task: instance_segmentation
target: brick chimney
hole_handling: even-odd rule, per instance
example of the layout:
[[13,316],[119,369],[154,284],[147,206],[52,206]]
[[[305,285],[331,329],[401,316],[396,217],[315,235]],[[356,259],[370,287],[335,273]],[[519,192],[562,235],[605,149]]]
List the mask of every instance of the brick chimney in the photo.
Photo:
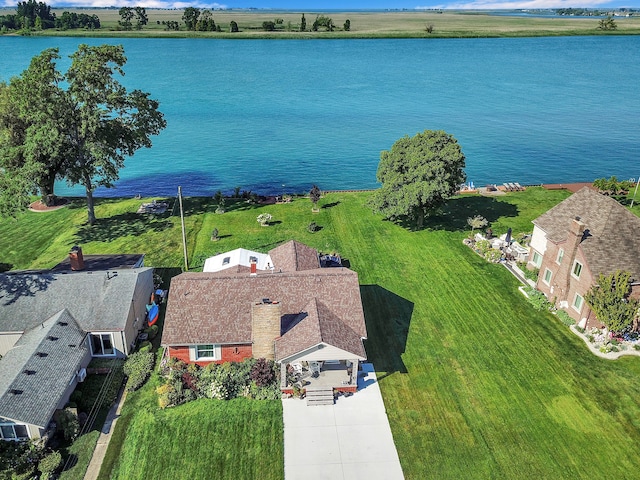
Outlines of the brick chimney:
[[250,275],[252,276],[256,276],[257,274],[257,263],[255,260],[251,259],[250,266]]
[[580,219],[580,217],[576,217],[570,222],[567,238],[564,247],[564,254],[561,266],[557,271],[555,284],[559,287],[559,291],[553,292],[557,295],[558,301],[565,301],[570,300],[567,298],[569,290],[571,271],[573,267],[578,248],[583,238],[586,225]]
[[71,270],[76,271],[84,270],[85,266],[81,247],[76,245],[71,249],[69,253],[69,257],[71,268]]
[[274,360],[275,356],[275,340],[281,335],[281,324],[282,308],[279,302],[264,299],[261,301],[255,302],[252,306],[251,312],[252,330],[252,343],[253,341],[252,353],[254,358],[262,358]]

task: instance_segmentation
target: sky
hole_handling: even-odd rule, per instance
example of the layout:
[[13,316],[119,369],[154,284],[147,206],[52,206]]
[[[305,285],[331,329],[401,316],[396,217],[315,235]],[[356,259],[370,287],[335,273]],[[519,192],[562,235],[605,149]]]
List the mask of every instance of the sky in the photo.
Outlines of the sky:
[[[317,10],[343,10],[404,9],[539,9],[576,7],[577,8],[596,8],[600,9],[624,7],[640,8],[640,0],[396,0],[251,0],[224,0],[217,2],[206,0],[50,0],[43,0],[47,4],[53,7],[64,7],[75,6],[80,7],[141,6],[147,8],[184,8],[189,6],[212,9],[221,8],[248,8],[271,9],[302,11]],[[0,0],[0,4],[9,7],[17,5],[18,0]]]

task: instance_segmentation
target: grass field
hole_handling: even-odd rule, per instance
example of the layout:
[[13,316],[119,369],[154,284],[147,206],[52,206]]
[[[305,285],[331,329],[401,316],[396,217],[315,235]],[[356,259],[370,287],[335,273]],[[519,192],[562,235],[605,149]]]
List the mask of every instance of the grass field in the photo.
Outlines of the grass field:
[[[375,365],[396,445],[406,478],[629,478],[640,466],[636,448],[640,440],[640,383],[640,359],[633,357],[610,362],[596,357],[551,314],[535,312],[517,290],[518,283],[503,267],[486,263],[461,243],[468,232],[467,217],[478,214],[488,217],[495,233],[531,231],[531,220],[566,197],[566,192],[532,188],[492,199],[474,195],[457,197],[421,231],[413,231],[375,216],[366,205],[368,193],[332,193],[321,200],[321,213],[312,214],[309,199],[299,199],[289,204],[253,207],[237,202],[224,215],[216,215],[209,199],[188,199],[188,233],[192,264],[198,265],[208,255],[241,247],[264,251],[291,237],[325,251],[338,251],[359,274],[369,338],[366,342],[368,357]],[[128,398],[109,450],[101,478],[139,478],[142,471],[155,478],[201,478],[212,476],[227,478],[282,477],[282,458],[264,456],[264,438],[269,440],[268,450],[281,448],[282,426],[278,402],[197,402],[165,411],[158,411],[152,384]],[[30,253],[14,257],[13,264],[50,265],[65,256],[70,245],[80,237],[84,251],[147,251],[146,264],[181,265],[179,217],[141,218],[132,213],[140,202],[101,200],[97,211],[102,223],[90,230],[83,226],[85,210],[68,208],[46,214],[26,213],[11,225],[0,221],[0,228],[20,227],[22,238],[38,238]],[[262,229],[254,218],[263,211],[273,214],[274,225]],[[323,227],[313,235],[305,230],[312,220]],[[213,243],[210,238],[212,228],[217,227],[222,239]],[[0,260],[10,251],[4,241],[0,246]],[[50,219],[60,227],[45,226]]]
[[[615,32],[603,32],[597,29],[599,19],[587,17],[537,17],[497,16],[479,12],[447,12],[439,13],[431,11],[383,12],[329,12],[325,14],[333,19],[337,29],[333,32],[298,32],[302,12],[282,11],[251,11],[235,10],[213,11],[215,23],[223,28],[222,33],[193,32],[166,32],[161,21],[178,21],[184,26],[182,19],[183,10],[169,10],[147,9],[149,24],[141,31],[116,31],[119,18],[118,9],[85,9],[79,10],[58,8],[53,10],[59,16],[66,10],[95,15],[101,19],[102,28],[96,32],[76,31],[56,32],[48,29],[45,35],[130,36],[191,36],[221,38],[393,38],[397,37],[430,38],[578,35],[621,34],[640,34],[640,17],[617,17],[615,21],[618,27]],[[262,28],[262,21],[274,21],[277,17],[283,20],[282,29],[275,32],[265,32]],[[232,20],[238,22],[240,33],[228,34],[229,24]],[[317,13],[306,13],[307,29],[311,28]],[[352,29],[348,32],[343,31],[343,25],[348,18]],[[432,33],[427,33],[426,29],[429,25],[433,27]]]

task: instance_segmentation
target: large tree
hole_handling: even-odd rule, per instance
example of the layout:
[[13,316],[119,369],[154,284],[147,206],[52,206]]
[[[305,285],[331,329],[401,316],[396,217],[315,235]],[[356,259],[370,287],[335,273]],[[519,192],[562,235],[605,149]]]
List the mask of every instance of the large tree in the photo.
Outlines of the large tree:
[[167,125],[159,109],[159,102],[150,98],[148,93],[137,90],[129,92],[114,78],[114,74],[124,75],[122,68],[127,61],[122,46],[103,45],[95,47],[82,44],[75,53],[71,55],[72,63],[66,76],[69,86],[67,93],[71,104],[69,137],[73,151],[73,161],[65,174],[69,184],[83,184],[86,192],[89,224],[95,223],[93,192],[97,186],[111,187],[119,177],[119,171],[124,165],[125,158],[132,155],[142,147],[151,147],[150,135],[156,135]]
[[[80,184],[85,187],[89,224],[95,224],[93,192],[97,186],[111,187],[118,178],[126,157],[131,156],[140,148],[152,146],[150,137],[159,133],[166,125],[158,102],[149,98],[149,94],[138,90],[129,91],[116,80],[115,74],[124,75],[122,68],[126,62],[122,46],[90,46],[82,44],[71,57],[72,64],[64,77],[55,69],[55,60],[59,58],[57,49],[46,50],[32,61],[32,65],[23,75],[1,90],[0,117],[0,199],[3,203],[0,209],[5,212],[24,206],[24,200],[9,200],[19,189],[22,193],[18,198],[24,199],[36,184],[43,194],[52,189],[55,178],[65,178],[70,185]],[[62,88],[62,80],[67,88]]]
[[[24,182],[36,185],[46,203],[54,198],[54,181],[62,177],[68,153],[68,147],[64,131],[65,117],[68,110],[64,93],[60,87],[63,77],[56,69],[56,61],[59,57],[57,49],[47,49],[32,59],[28,68],[18,77],[14,77],[3,90],[3,99],[0,105],[0,162],[4,175],[21,185],[22,192],[35,193],[33,188],[24,189]],[[15,186],[10,188],[6,186],[2,189],[4,195],[7,188],[15,191]],[[21,199],[17,204],[23,203],[25,195]]]
[[396,141],[390,151],[382,151],[377,173],[377,179],[383,186],[372,195],[371,204],[375,211],[381,213],[387,218],[392,220],[406,218],[414,222],[418,228],[422,228],[424,219],[427,215],[443,205],[447,199],[454,195],[466,178],[464,171],[465,157],[456,139],[451,135],[443,131],[426,130],[411,137],[406,136]]
[[608,275],[600,274],[597,283],[585,294],[584,298],[595,314],[597,319],[605,325],[611,332],[622,332],[631,325],[633,321],[638,315],[638,311],[640,304],[638,300],[628,298],[631,291],[631,273],[622,271],[617,271]]

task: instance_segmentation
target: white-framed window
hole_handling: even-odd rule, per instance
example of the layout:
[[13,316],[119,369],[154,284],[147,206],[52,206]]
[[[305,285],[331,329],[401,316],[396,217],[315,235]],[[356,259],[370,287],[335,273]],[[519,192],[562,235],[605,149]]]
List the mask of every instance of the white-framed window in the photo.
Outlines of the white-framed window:
[[561,264],[564,254],[564,250],[561,248],[560,248],[557,255],[556,259],[556,263],[559,265]]
[[230,264],[230,262],[231,258],[229,257],[224,257],[223,260],[222,265],[226,265]]
[[542,263],[542,255],[541,255],[536,251],[534,251],[532,259],[532,263],[537,267],[540,268],[540,267]]
[[3,440],[11,440],[16,441],[29,439],[29,436],[27,426],[23,424],[16,424],[12,422],[2,419],[0,422],[0,438]]
[[582,296],[578,294],[576,294],[572,305],[573,309],[579,312],[581,311],[584,301]]
[[194,346],[194,360],[208,360],[206,361],[220,360],[221,354],[220,350],[220,346],[215,344],[201,344]]
[[576,260],[572,269],[572,276],[576,277],[574,278],[579,278],[582,270],[583,266],[580,262],[577,261]]
[[90,333],[90,343],[92,356],[97,357],[112,356],[116,356],[116,351],[113,344],[113,340],[112,333]]
[[546,267],[543,278],[543,282],[547,285],[549,285],[552,277],[552,271]]

